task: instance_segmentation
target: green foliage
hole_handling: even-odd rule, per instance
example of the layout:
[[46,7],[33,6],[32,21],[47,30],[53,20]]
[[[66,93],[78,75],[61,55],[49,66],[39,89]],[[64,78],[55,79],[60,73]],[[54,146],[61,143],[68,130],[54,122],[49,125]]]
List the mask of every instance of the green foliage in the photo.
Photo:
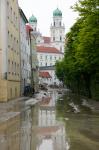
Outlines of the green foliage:
[[[73,8],[74,10],[79,12],[80,17],[73,26],[68,34],[66,35],[67,41],[65,45],[65,56],[62,62],[57,62],[56,67],[56,73],[59,79],[64,78],[64,80],[70,87],[74,89],[74,88],[78,90],[76,91],[80,91],[81,86],[87,90],[84,91],[87,91],[88,95],[86,96],[90,97],[92,96],[92,92],[91,91],[92,87],[91,82],[93,82],[93,79],[96,83],[96,74],[98,74],[99,76],[99,0],[79,0],[79,2],[75,4]],[[94,79],[92,78],[94,75]]]

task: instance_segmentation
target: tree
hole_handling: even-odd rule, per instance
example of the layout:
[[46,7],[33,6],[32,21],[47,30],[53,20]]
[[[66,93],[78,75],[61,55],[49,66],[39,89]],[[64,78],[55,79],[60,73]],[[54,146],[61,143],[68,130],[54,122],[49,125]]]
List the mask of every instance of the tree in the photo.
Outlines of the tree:
[[[73,8],[74,10],[79,12],[79,15],[80,17],[72,27],[70,31],[66,36],[67,38],[67,42],[65,46],[65,56],[62,62],[58,62],[56,66],[58,65],[58,67],[56,67],[57,76],[59,77],[60,73],[57,72],[60,71],[62,77],[62,71],[65,72],[65,81],[67,81],[70,83],[71,87],[75,86],[74,83],[76,83],[76,86],[79,90],[79,85],[83,78],[83,81],[84,79],[86,89],[88,93],[88,97],[90,97],[92,96],[91,89],[91,85],[92,77],[98,75],[99,75],[99,0],[79,0],[79,2],[75,4]],[[64,68],[61,69],[61,66],[62,67]]]

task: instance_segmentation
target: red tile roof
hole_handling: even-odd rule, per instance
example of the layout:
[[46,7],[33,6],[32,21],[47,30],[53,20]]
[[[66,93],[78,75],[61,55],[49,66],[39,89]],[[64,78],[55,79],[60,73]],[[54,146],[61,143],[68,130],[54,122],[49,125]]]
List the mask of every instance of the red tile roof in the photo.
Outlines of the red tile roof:
[[52,53],[63,54],[63,53],[59,51],[59,50],[54,47],[50,47],[42,46],[37,46],[37,52],[46,53]]
[[51,43],[51,38],[49,37],[43,37],[44,41],[44,43],[48,43],[47,44]]
[[39,72],[39,76],[43,78],[52,78],[50,74],[48,73],[50,72]]

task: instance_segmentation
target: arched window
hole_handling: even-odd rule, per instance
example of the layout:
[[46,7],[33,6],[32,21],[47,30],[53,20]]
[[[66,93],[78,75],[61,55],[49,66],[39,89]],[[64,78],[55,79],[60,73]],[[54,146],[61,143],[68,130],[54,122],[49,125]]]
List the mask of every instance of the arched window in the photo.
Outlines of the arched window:
[[62,51],[62,46],[60,46],[60,51]]
[[55,37],[53,37],[53,41],[55,41]]

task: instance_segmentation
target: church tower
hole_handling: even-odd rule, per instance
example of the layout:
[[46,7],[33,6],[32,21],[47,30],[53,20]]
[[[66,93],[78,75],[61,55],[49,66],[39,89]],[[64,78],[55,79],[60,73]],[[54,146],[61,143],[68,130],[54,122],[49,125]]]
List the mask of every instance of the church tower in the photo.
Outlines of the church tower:
[[33,29],[33,31],[37,31],[37,20],[35,16],[33,14],[29,19],[29,23]]
[[64,53],[64,49],[65,37],[65,27],[62,23],[62,13],[57,7],[57,9],[53,11],[53,23],[51,25],[50,29],[51,35],[51,39],[52,45],[58,49],[60,51]]

